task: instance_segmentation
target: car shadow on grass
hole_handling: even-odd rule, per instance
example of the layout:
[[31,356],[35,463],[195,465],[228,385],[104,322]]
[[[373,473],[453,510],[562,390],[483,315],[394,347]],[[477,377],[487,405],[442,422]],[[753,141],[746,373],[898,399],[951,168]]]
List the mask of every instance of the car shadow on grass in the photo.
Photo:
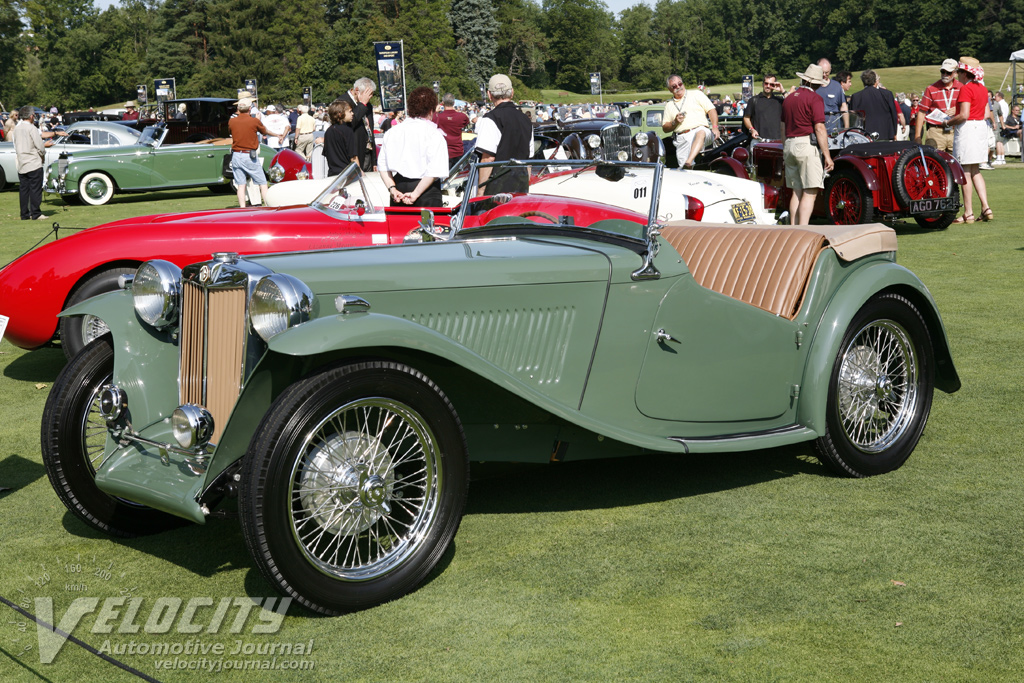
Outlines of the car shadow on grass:
[[[4,370],[4,376],[13,380],[51,384],[66,364],[65,357],[61,349],[54,347],[24,353],[10,362]],[[45,389],[49,391],[49,385]]]
[[35,462],[17,454],[12,454],[0,461],[0,472],[4,473],[0,481],[0,498],[12,492],[27,486],[46,476],[45,468],[41,463]]
[[473,463],[466,514],[493,514],[598,509],[637,505],[701,495],[714,492],[745,487],[802,474],[830,476],[831,472],[816,460],[811,443],[747,452],[699,454],[652,454],[600,460],[584,460],[546,465],[507,463]]

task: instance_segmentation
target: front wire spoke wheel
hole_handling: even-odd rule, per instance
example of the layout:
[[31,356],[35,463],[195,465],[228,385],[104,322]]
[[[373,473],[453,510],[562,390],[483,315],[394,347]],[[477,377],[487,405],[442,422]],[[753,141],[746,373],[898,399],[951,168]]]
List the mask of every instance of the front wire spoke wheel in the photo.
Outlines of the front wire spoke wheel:
[[452,543],[464,509],[468,483],[468,460],[464,434],[454,407],[440,388],[422,373],[406,365],[389,361],[362,361],[332,365],[292,384],[278,397],[256,430],[241,472],[239,508],[244,538],[254,561],[268,581],[313,611],[335,614],[366,608],[400,597],[422,584]]
[[422,532],[431,522],[438,509],[437,487],[441,474],[436,439],[419,414],[396,401],[380,398],[368,398],[344,405],[309,432],[300,457],[296,458],[289,480],[292,486],[291,505],[292,532],[308,561],[324,573],[350,581],[379,577],[412,555],[425,538]]

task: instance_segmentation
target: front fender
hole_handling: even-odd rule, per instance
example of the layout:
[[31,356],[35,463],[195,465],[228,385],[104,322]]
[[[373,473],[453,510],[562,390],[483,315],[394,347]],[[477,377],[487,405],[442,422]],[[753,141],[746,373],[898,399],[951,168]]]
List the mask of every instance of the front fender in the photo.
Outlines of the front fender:
[[933,298],[924,283],[909,270],[895,263],[876,263],[854,272],[840,286],[825,309],[811,343],[801,382],[798,422],[810,428],[820,435],[824,434],[829,386],[832,370],[843,338],[854,316],[875,295],[885,292],[898,293],[912,302],[922,314],[931,336],[935,362],[936,387],[948,393],[956,392],[960,387],[960,379],[954,366],[945,327]]
[[840,156],[834,159],[834,163],[837,170],[843,166],[850,166],[861,174],[868,190],[874,192],[878,190],[880,186],[875,172],[863,159],[853,156]]

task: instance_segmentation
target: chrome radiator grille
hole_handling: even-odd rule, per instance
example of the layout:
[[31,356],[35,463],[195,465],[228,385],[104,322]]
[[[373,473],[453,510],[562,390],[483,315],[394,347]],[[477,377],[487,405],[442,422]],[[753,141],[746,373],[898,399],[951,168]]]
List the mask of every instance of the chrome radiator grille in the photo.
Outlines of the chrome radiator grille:
[[631,132],[629,127],[623,124],[617,124],[608,126],[601,130],[601,134],[602,148],[604,152],[604,158],[608,160],[615,160],[619,158],[618,154],[621,150],[626,152],[626,159],[630,158],[629,154],[631,150]]
[[238,397],[241,388],[246,339],[246,303],[247,289],[243,287],[209,289],[185,280],[182,293],[182,315],[180,333],[180,365],[179,390],[181,403],[193,403],[206,407],[214,418],[215,430],[212,442],[217,442]]

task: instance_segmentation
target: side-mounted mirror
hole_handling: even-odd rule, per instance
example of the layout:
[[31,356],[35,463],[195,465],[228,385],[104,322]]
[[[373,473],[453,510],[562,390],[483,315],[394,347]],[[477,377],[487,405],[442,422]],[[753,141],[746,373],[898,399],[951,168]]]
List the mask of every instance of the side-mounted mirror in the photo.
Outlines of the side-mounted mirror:
[[428,209],[423,209],[421,213],[421,220],[418,227],[407,234],[402,242],[407,243],[414,243],[438,241],[445,241],[451,238],[451,229],[444,226],[437,226],[435,220],[433,212]]

